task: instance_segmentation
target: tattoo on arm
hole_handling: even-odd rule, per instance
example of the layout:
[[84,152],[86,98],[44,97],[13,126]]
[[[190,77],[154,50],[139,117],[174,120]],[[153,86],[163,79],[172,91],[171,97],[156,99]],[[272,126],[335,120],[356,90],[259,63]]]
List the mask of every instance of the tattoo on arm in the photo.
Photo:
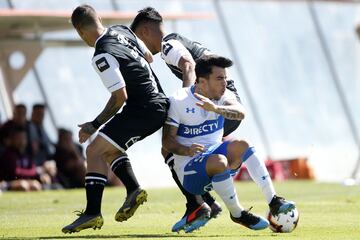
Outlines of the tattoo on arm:
[[117,102],[117,98],[116,95],[111,95],[111,96],[104,109],[99,115],[97,118],[98,122],[102,124],[106,123],[109,119],[117,113],[121,107]]
[[241,112],[236,109],[227,108],[223,107],[219,107],[218,109],[220,114],[226,118],[226,119],[235,120],[242,120],[243,118],[243,113]]

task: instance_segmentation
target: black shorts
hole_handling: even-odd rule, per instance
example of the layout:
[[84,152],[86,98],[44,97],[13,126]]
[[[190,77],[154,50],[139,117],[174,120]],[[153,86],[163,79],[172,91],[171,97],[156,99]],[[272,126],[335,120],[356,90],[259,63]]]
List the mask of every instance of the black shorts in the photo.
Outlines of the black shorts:
[[161,128],[165,122],[167,116],[168,104],[158,104],[156,103],[149,106],[143,107],[133,107],[125,106],[122,111],[114,116],[99,132],[99,134],[121,151],[124,152],[132,145],[136,142],[139,141],[152,134]]
[[[223,137],[225,137],[227,136],[237,129],[241,122],[241,119],[240,121],[236,120],[233,120],[225,119],[224,126],[224,132]],[[227,89],[234,93],[239,103],[240,102],[241,104],[241,100],[239,96],[235,87],[234,82],[233,80],[227,80]]]

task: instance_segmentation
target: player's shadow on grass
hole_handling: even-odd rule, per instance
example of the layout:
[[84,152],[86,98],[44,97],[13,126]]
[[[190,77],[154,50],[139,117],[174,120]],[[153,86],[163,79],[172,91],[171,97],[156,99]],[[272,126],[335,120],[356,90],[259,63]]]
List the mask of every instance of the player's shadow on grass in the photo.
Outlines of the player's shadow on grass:
[[[75,236],[77,235],[69,236],[56,236],[40,237],[37,239],[90,239],[94,238],[105,239],[123,239],[128,238],[126,239],[139,238],[195,238],[199,236],[194,235],[166,234],[124,234],[122,235],[91,235]],[[208,237],[220,237],[219,236],[214,236],[205,236]]]

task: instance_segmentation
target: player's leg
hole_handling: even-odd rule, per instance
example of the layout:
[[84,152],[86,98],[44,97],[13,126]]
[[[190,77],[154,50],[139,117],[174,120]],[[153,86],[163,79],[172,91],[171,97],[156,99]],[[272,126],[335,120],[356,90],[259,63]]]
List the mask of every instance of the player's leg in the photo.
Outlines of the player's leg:
[[292,210],[295,206],[294,202],[288,201],[281,197],[277,196],[270,176],[264,162],[256,156],[254,147],[250,147],[246,140],[233,140],[228,144],[227,151],[228,149],[227,155],[230,165],[231,169],[238,167],[242,163],[244,163],[251,177],[261,189],[269,205],[271,213],[274,215]]
[[211,176],[212,184],[214,189],[222,199],[230,212],[230,216],[233,221],[251,229],[256,230],[261,230],[267,228],[269,224],[267,220],[261,217],[244,210],[239,201],[233,181],[233,179],[231,176],[227,159],[224,155],[218,154],[213,154],[207,159],[206,166],[206,171],[209,176]]
[[89,228],[101,228],[103,224],[103,219],[101,213],[101,204],[103,192],[107,179],[107,173],[108,169],[107,164],[104,160],[104,156],[110,154],[119,154],[119,151],[110,143],[100,136],[97,136],[91,144],[89,144],[86,150],[87,160],[87,172],[85,178],[85,184],[87,204],[84,212],[79,212],[78,215],[79,216],[74,222],[66,226],[61,230],[65,233],[69,233],[76,232]]
[[[206,221],[201,225],[205,225],[208,219],[206,216],[211,216],[211,209],[202,199],[199,195],[194,195],[185,190],[180,181],[174,169],[173,170],[174,162],[174,157],[172,153],[168,153],[166,150],[162,149],[162,155],[165,156],[165,162],[169,167],[171,171],[172,176],[178,187],[181,191],[187,200],[185,213],[181,219],[173,225],[172,230],[174,232],[178,232],[185,229],[184,228],[195,221]],[[191,232],[192,230],[188,229],[188,232]],[[199,223],[196,224],[199,225]],[[195,226],[194,229],[195,231]]]
[[114,174],[122,181],[126,188],[127,192],[127,196],[124,203],[117,212],[115,216],[115,220],[120,222],[125,221],[133,215],[140,205],[144,203],[147,199],[147,192],[141,188],[132,169],[130,161],[125,151],[138,141],[139,141],[152,134],[162,127],[166,117],[166,107],[159,104],[151,107],[141,108],[135,108],[127,106],[123,108],[122,112],[113,117],[114,121],[106,124],[99,134],[106,138],[110,135],[109,141],[118,149],[123,153],[117,156],[108,156],[107,159]]

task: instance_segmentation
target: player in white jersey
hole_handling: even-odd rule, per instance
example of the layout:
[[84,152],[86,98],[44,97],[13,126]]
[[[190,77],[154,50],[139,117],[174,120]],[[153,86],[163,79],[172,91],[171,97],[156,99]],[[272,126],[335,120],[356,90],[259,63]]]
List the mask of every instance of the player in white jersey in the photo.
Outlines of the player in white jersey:
[[[170,98],[170,108],[168,118],[164,127],[163,140],[163,148],[175,154],[175,163],[174,168],[184,188],[190,193],[200,195],[210,190],[214,189],[222,199],[230,212],[230,216],[233,221],[254,230],[260,230],[268,227],[268,221],[245,210],[239,202],[231,175],[244,163],[253,179],[262,190],[269,204],[270,210],[275,215],[281,212],[287,212],[295,207],[294,202],[289,202],[276,195],[271,179],[263,161],[257,158],[253,147],[250,147],[247,141],[238,139],[222,142],[224,118],[242,120],[245,114],[242,106],[230,92],[226,90],[226,68],[232,66],[232,61],[226,58],[213,55],[201,57],[196,63],[196,84],[189,88],[179,90],[175,95]],[[199,224],[204,223],[199,220]]]

